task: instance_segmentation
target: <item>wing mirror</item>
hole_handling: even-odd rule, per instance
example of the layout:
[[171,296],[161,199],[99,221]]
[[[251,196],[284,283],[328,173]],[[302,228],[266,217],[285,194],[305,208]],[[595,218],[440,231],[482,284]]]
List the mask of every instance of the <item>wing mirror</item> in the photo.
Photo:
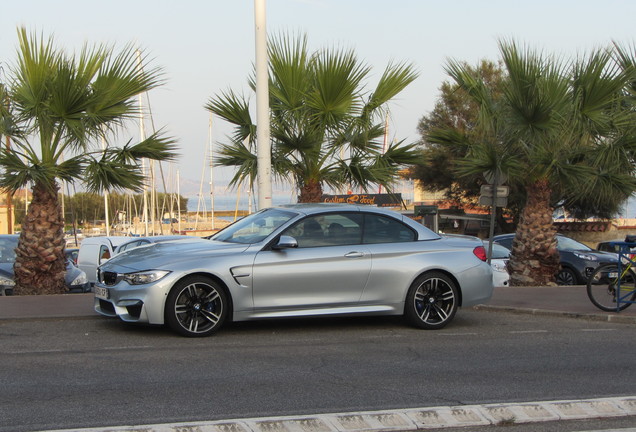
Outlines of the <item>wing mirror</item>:
[[298,243],[296,239],[294,237],[282,235],[279,239],[277,243],[272,247],[272,249],[277,250],[281,250],[291,248],[298,248]]

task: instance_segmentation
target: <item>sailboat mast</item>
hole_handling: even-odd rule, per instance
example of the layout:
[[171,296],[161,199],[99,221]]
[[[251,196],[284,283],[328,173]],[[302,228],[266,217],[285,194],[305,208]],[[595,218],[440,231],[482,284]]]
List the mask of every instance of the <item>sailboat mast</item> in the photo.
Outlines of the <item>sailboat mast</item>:
[[210,182],[210,187],[211,209],[211,220],[212,218],[211,227],[213,229],[215,229],[214,199],[214,188],[213,165],[213,150],[212,127],[212,114],[210,114],[209,121],[209,160]]
[[[104,193],[104,202],[105,216],[106,236],[110,236],[110,229],[109,210],[108,197],[109,195],[107,190],[105,190]],[[103,151],[104,150],[106,149],[106,143],[104,135],[102,133],[101,139],[101,143]]]
[[[144,179],[143,198],[143,209],[144,229],[145,227],[144,233],[145,237],[149,235],[148,216],[148,200],[147,193],[148,195],[147,174],[145,160],[142,160],[142,171]],[[139,109],[140,140],[141,141],[146,140],[144,124],[143,101],[143,97],[140,92],[138,99]],[[137,63],[140,70],[142,66],[141,52],[137,49]]]
[[180,173],[178,169],[176,173],[177,177],[177,183],[176,181],[177,189],[177,204],[178,224],[178,231],[180,235],[182,232],[181,221],[181,217],[180,196]]

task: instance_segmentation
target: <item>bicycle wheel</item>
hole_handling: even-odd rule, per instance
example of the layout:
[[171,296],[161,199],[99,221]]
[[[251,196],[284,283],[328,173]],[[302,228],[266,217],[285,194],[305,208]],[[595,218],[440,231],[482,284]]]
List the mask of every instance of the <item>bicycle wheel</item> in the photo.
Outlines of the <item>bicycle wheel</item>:
[[590,276],[587,283],[587,290],[588,296],[592,303],[600,309],[604,311],[619,311],[623,310],[632,304],[627,301],[634,301],[636,297],[636,275],[631,268],[622,268],[622,275],[620,275],[620,294],[621,300],[620,307],[617,308],[617,292],[619,277],[618,265],[614,264],[605,264],[597,268]]

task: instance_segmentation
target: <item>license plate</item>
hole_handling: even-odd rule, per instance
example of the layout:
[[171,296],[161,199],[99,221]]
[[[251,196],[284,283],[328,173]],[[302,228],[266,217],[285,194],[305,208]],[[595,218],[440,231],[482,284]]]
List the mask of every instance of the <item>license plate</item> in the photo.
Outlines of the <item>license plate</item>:
[[608,274],[608,278],[613,278],[611,279],[618,278],[618,272],[609,272]]
[[109,292],[108,288],[100,287],[96,286],[95,285],[94,290],[95,297],[103,299],[109,299]]

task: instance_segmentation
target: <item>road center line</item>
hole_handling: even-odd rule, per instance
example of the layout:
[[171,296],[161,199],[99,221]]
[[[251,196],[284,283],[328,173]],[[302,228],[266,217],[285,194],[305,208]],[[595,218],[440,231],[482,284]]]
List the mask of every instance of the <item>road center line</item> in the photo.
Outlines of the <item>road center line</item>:
[[546,330],[527,330],[525,331],[511,331],[508,333],[513,334],[525,334],[542,333],[548,333],[548,331]]

